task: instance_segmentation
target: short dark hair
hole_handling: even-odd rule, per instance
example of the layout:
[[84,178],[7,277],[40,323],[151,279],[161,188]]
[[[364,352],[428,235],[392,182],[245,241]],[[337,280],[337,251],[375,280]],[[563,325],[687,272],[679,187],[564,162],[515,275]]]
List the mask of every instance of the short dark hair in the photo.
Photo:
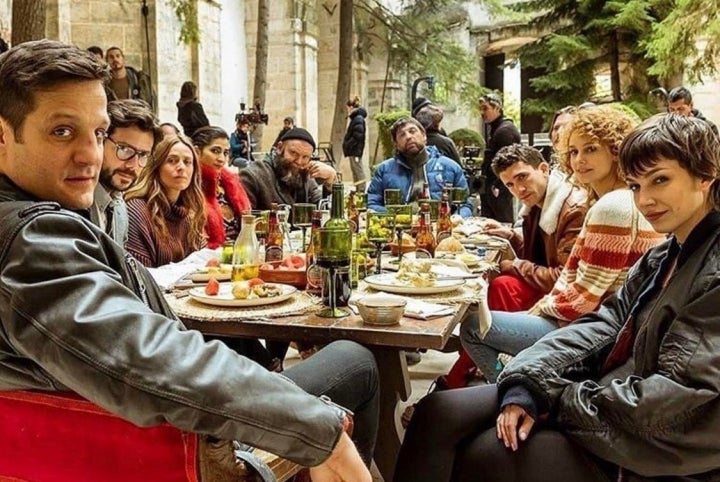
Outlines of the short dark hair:
[[195,99],[197,96],[197,88],[196,84],[192,81],[187,81],[182,84],[180,92],[180,99]]
[[110,51],[116,50],[120,52],[120,53],[124,58],[124,53],[120,47],[115,46],[111,46],[111,47],[107,49],[105,53],[106,57],[106,61],[107,59],[107,55],[109,55]]
[[87,52],[88,51],[103,58],[104,55],[103,50],[98,46],[91,46],[87,48]]
[[690,90],[683,86],[679,86],[672,89],[668,94],[668,102],[671,103],[676,102],[682,100],[688,105],[692,104],[692,95]]
[[444,117],[443,110],[435,105],[430,104],[422,108],[413,116],[422,124],[426,131],[431,130],[439,130],[440,124]]
[[[633,176],[638,175],[655,165],[661,159],[677,160],[680,166],[693,176],[705,180],[716,179],[720,172],[720,140],[706,121],[694,117],[675,114],[658,114],[643,122],[622,141],[619,153],[619,164],[624,173]],[[720,210],[720,183],[716,180],[711,187],[711,202],[714,210]]]
[[164,127],[171,127],[174,131],[176,134],[180,134],[180,132],[178,128],[175,124],[168,122],[163,122],[165,123],[161,123],[159,127],[162,129]]
[[67,82],[99,81],[103,84],[109,80],[109,69],[90,52],[58,41],[44,39],[40,40],[25,42],[0,55],[0,117],[4,118],[14,130],[16,138],[21,141],[23,124],[26,118],[36,107],[35,93],[48,90],[58,85]]
[[479,102],[481,103],[485,102],[501,110],[503,109],[503,101],[502,97],[498,94],[493,92],[480,96]]
[[108,129],[108,135],[112,135],[116,129],[121,128],[136,127],[142,131],[153,134],[154,145],[158,143],[163,137],[158,121],[150,107],[145,101],[138,99],[123,99],[112,101],[108,103],[107,110],[110,120],[110,126]]
[[390,129],[391,137],[394,143],[396,138],[396,134],[399,129],[408,124],[412,124],[419,128],[425,133],[425,129],[422,124],[415,119],[411,117],[402,117],[393,123]]
[[498,175],[506,170],[518,162],[523,162],[537,169],[541,163],[546,162],[540,151],[532,147],[519,144],[511,144],[500,149],[492,160],[491,167],[494,173]]
[[208,126],[197,129],[191,137],[193,144],[201,150],[210,144],[214,140],[220,138],[229,139],[229,136],[223,128],[216,126]]
[[293,117],[289,116],[287,116],[283,119],[284,121],[285,122],[289,122],[294,124],[294,120]]

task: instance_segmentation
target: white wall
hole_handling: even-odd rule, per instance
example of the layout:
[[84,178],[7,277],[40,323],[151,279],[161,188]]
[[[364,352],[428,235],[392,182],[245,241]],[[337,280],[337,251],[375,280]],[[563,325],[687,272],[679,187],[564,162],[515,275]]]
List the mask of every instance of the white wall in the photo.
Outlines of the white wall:
[[248,69],[247,52],[245,36],[245,9],[244,2],[233,0],[226,0],[222,2],[220,46],[222,84],[221,82],[222,100],[220,119],[221,125],[230,132],[235,128],[234,118],[239,109],[239,101],[244,100],[251,107],[251,95],[248,91]]

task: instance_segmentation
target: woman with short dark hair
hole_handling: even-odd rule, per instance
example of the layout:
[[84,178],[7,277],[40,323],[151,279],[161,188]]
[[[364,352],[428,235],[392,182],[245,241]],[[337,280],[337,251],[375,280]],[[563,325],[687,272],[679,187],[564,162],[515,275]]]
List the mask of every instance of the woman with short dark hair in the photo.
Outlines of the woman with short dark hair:
[[507,365],[495,385],[434,393],[419,404],[404,439],[394,481],[522,481],[717,480],[720,475],[720,453],[717,442],[720,425],[720,319],[717,308],[720,286],[720,188],[717,178],[720,167],[720,142],[707,123],[690,117],[663,115],[648,120],[626,137],[619,149],[620,165],[636,206],[656,231],[670,235],[664,243],[649,250],[634,266],[620,290],[602,303],[598,310],[582,316],[573,324],[549,334],[517,356]]
[[197,101],[197,87],[195,83],[191,81],[187,81],[182,84],[180,94],[180,98],[176,104],[178,109],[178,120],[181,125],[186,136],[191,137],[197,129],[210,125],[203,108],[202,104]]

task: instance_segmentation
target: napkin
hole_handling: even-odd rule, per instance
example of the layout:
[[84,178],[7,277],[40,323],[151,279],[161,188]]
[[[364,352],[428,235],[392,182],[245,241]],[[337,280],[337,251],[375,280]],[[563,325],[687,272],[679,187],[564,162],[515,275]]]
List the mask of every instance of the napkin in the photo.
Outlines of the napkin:
[[456,309],[451,306],[437,304],[415,299],[400,296],[383,292],[379,292],[371,294],[355,294],[350,297],[349,304],[351,308],[355,308],[353,305],[360,299],[371,299],[376,298],[405,300],[407,304],[405,309],[404,316],[425,320],[436,317],[454,314]]
[[184,277],[200,268],[205,266],[208,260],[219,257],[219,250],[214,250],[206,248],[198,251],[194,252],[184,259],[176,263],[171,263],[155,268],[147,268],[151,275],[161,289],[166,290],[171,289],[176,282]]

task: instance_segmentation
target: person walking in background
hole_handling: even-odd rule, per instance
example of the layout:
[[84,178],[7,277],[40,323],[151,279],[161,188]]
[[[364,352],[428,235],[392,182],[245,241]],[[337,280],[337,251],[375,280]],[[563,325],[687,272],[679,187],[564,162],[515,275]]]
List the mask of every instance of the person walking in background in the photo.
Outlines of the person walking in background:
[[205,244],[204,238],[205,216],[204,200],[200,185],[200,168],[198,158],[192,145],[186,138],[174,135],[164,138],[155,148],[148,164],[142,172],[136,186],[125,195],[129,219],[129,232],[126,250],[145,266],[156,267],[182,260]]
[[362,159],[366,138],[366,122],[367,112],[365,108],[361,106],[359,97],[356,96],[352,99],[347,101],[346,106],[348,113],[349,123],[343,141],[343,155],[349,159],[353,180],[356,185],[366,179]]
[[197,129],[210,125],[202,106],[197,100],[197,87],[195,83],[191,81],[186,81],[181,85],[180,98],[176,104],[178,111],[178,120],[183,129],[184,135],[191,137]]
[[512,120],[504,116],[502,99],[498,94],[491,93],[480,97],[480,110],[485,127],[486,147],[481,172],[485,179],[484,193],[481,194],[481,212],[482,216],[506,223],[514,223],[515,219],[513,207],[512,195],[505,185],[500,181],[491,168],[492,161],[498,151],[503,147],[521,142],[520,133]]

